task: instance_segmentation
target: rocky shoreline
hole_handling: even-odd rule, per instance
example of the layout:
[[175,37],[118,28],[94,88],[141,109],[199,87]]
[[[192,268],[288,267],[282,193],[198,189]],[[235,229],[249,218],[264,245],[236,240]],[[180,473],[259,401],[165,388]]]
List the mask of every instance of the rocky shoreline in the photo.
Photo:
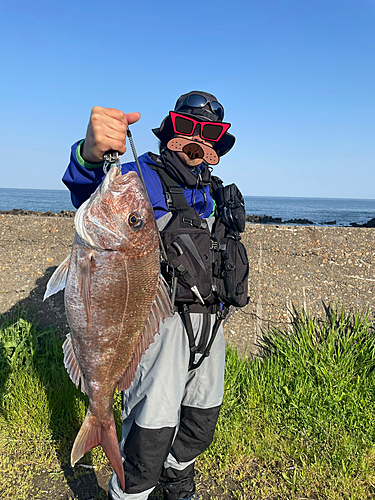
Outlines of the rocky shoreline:
[[[328,226],[336,226],[336,220],[322,222],[321,224],[317,224],[307,219],[292,219],[284,221],[281,218],[264,215],[254,215],[246,215],[246,222],[252,223],[267,224],[274,224],[297,225],[307,225]],[[373,218],[363,224],[352,223],[348,226],[339,226],[342,227],[375,227],[375,218]]]
[[57,213],[50,211],[45,211],[47,212],[29,210],[17,209],[11,209],[13,210],[1,211],[0,209],[0,215],[11,215],[22,216],[55,217],[74,217],[76,212],[77,211],[71,210],[62,210]]
[[[257,224],[273,224],[296,225],[305,225],[303,226],[318,225],[307,219],[302,219],[300,218],[287,220],[285,221],[278,217],[274,217],[265,215],[251,214],[253,215],[246,215],[246,222]],[[8,215],[27,216],[31,215],[35,216],[54,217],[74,217],[76,212],[73,210],[61,210],[60,212],[56,213],[49,211],[45,212],[19,209],[13,209],[6,211],[0,211],[0,215]],[[348,226],[340,226],[343,227],[375,227],[375,217],[363,224],[352,223]],[[317,226],[335,226],[337,221],[333,221],[327,221],[320,224]]]

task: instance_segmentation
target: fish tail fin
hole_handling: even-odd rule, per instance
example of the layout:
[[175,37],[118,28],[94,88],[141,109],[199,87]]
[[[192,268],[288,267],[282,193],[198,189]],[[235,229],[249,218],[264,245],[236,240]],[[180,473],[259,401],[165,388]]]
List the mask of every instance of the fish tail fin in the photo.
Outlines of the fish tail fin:
[[74,466],[77,461],[87,452],[96,446],[101,445],[105,453],[118,477],[122,490],[125,491],[125,479],[123,466],[117,438],[115,423],[113,416],[103,423],[100,423],[96,417],[88,410],[84,421],[75,440],[71,454],[71,465]]

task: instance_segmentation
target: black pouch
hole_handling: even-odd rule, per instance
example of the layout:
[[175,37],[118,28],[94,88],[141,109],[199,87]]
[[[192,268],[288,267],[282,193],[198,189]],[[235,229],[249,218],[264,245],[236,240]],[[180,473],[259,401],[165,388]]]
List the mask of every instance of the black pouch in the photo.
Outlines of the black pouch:
[[223,186],[222,180],[216,176],[212,176],[213,196],[217,204],[219,213],[220,216],[224,225],[233,231],[243,232],[245,228],[246,217],[246,213],[244,201],[242,194],[235,183],[225,186]]
[[173,222],[170,228],[165,228],[162,233],[163,244],[168,258],[168,264],[162,267],[163,274],[169,285],[173,288],[173,277],[177,278],[175,294],[177,302],[193,303],[202,302],[201,299],[209,302],[212,295],[211,262],[211,241],[209,233],[197,228],[175,228]]
[[248,286],[249,264],[246,250],[241,241],[241,238],[238,232],[228,230],[219,220],[215,232],[214,250],[215,254],[214,260],[213,273],[214,288],[218,296],[219,300],[228,306],[243,307],[248,303]]

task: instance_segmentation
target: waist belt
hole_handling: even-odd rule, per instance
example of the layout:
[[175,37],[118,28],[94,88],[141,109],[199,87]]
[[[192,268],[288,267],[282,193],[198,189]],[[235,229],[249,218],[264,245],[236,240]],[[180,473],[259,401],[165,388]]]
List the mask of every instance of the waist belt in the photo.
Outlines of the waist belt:
[[211,305],[203,305],[199,303],[194,303],[186,305],[187,304],[175,302],[175,310],[180,313],[186,312],[185,311],[185,307],[188,307],[188,311],[192,313],[212,314],[216,314],[220,309],[220,305],[219,303],[215,303]]

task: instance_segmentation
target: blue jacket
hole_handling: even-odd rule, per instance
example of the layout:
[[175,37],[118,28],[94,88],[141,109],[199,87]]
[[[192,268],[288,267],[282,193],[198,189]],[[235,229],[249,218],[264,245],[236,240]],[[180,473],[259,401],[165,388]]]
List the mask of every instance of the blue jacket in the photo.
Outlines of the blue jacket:
[[[82,159],[80,152],[80,148],[83,141],[79,141],[72,146],[70,162],[62,180],[71,192],[71,199],[73,204],[77,209],[92,194],[102,181],[104,177],[103,164],[91,164]],[[150,167],[150,165],[156,165],[147,152],[138,158],[150,200],[153,207],[156,220],[163,216],[168,211],[161,182],[157,172]],[[188,189],[184,188],[184,194],[189,204],[199,213],[204,209],[204,213],[200,216],[206,218],[212,216],[215,208],[215,204],[210,194],[209,186],[205,186],[206,201],[202,190]],[[122,173],[123,175],[130,171],[135,171],[138,173],[137,167],[135,162],[122,164]]]

